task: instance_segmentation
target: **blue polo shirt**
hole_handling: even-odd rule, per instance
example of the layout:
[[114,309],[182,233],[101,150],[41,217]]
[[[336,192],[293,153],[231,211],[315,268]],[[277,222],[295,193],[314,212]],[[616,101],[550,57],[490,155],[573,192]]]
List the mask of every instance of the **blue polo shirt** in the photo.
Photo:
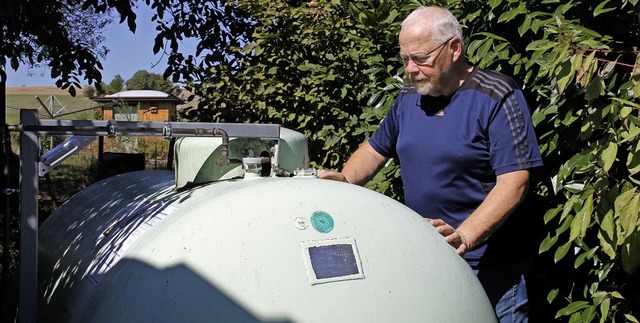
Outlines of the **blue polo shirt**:
[[[399,160],[404,188],[406,205],[424,217],[442,219],[454,227],[458,227],[480,204],[495,185],[497,175],[542,166],[542,161],[528,107],[522,92],[511,78],[496,72],[480,69],[476,67],[457,91],[451,97],[435,97],[419,95],[411,85],[403,87],[392,108],[368,142],[379,154]],[[491,238],[464,256],[471,266],[477,265],[489,243],[494,243]],[[519,216],[512,214],[510,220]]]

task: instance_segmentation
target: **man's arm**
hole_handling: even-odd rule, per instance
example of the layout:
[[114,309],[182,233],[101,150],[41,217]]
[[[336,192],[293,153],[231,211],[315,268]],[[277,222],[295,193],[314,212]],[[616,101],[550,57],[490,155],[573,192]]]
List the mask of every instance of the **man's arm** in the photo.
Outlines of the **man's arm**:
[[335,172],[323,170],[318,171],[318,178],[328,179],[346,182],[359,185],[364,185],[380,170],[389,158],[380,154],[370,145],[368,141],[365,141],[354,153],[349,159],[341,172]]
[[440,219],[429,219],[430,223],[436,227],[436,230],[444,236],[446,241],[452,244],[457,249],[457,253],[461,255],[470,250],[489,237],[493,232],[499,228],[513,211],[523,200],[527,192],[529,180],[529,170],[520,170],[499,175],[498,174],[495,186],[476,210],[457,228],[452,227]]

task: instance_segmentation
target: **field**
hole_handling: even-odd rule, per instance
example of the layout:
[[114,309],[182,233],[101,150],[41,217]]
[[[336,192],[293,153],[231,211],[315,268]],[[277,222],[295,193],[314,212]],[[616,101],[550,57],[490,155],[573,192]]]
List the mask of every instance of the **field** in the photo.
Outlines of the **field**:
[[[53,86],[43,86],[41,87],[10,87],[6,89],[7,96],[6,101],[6,112],[7,124],[14,125],[19,124],[19,109],[38,109],[40,117],[49,119],[51,118],[47,112],[48,109],[55,117],[63,119],[93,119],[93,114],[92,110],[76,113],[72,113],[77,111],[96,106],[97,103],[82,95],[82,90],[78,89],[74,98],[65,90],[61,90]],[[41,100],[47,108],[46,110],[38,101],[37,98]]]

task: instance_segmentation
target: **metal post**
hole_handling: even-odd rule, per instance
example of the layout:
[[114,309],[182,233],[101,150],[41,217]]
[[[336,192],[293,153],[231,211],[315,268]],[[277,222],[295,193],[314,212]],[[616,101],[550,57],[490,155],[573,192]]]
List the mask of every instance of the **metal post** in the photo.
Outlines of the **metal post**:
[[[9,164],[10,136],[7,130],[6,121],[6,75],[4,66],[0,66],[0,102],[2,105],[0,116],[0,210],[0,214],[2,217],[3,228],[2,229],[3,234],[2,245],[3,249],[2,254],[2,281],[0,286],[2,301],[0,302],[2,311],[0,319],[4,321],[9,321],[9,313],[10,295],[9,291],[10,243],[10,228],[11,220],[10,205],[8,189],[10,188],[9,173]],[[0,39],[4,38],[0,34]]]
[[[37,322],[37,280],[38,256],[37,252],[38,242],[38,203],[37,199],[38,191],[38,166],[39,154],[38,135],[34,132],[22,131],[20,138],[20,211],[20,283],[18,317],[20,323]],[[21,124],[25,126],[38,125],[37,111],[22,109],[21,114]]]

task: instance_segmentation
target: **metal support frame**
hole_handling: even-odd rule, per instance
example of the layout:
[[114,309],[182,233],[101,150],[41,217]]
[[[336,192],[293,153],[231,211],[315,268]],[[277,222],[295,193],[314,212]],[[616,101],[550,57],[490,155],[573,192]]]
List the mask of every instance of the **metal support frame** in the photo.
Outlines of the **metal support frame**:
[[229,137],[248,138],[279,139],[280,133],[280,126],[276,124],[211,123],[168,122],[143,122],[72,120],[38,120],[37,110],[21,109],[20,162],[20,280],[18,319],[20,323],[37,322],[38,284],[38,180],[39,136],[50,135],[127,136],[159,136],[167,138],[201,136],[216,136],[214,129],[221,129],[227,133]]
[[[37,322],[37,297],[38,235],[38,202],[37,198],[38,192],[38,159],[39,142],[37,133],[22,131],[20,137],[20,220],[19,291],[18,318],[20,322]],[[21,110],[21,122],[25,128],[37,124],[37,110]]]

